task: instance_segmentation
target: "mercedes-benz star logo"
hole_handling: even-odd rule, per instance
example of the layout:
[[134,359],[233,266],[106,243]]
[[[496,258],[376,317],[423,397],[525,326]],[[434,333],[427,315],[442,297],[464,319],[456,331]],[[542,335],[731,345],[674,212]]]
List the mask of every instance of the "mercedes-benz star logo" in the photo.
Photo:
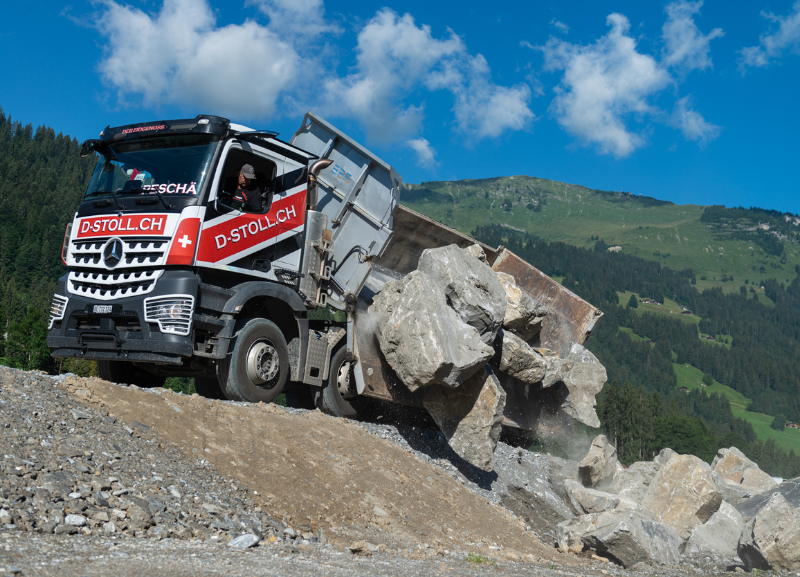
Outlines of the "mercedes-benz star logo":
[[118,238],[111,238],[105,245],[103,249],[103,260],[106,267],[110,269],[116,267],[123,258],[124,256],[124,246],[122,241]]

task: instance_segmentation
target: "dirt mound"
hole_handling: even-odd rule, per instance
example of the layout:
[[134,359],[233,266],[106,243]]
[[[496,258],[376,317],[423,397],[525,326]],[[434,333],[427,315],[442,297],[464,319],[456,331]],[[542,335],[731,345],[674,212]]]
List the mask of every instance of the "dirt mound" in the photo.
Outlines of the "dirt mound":
[[543,545],[517,518],[470,491],[442,471],[386,441],[365,433],[358,424],[313,412],[299,413],[273,405],[251,405],[207,400],[197,396],[190,397],[162,389],[149,391],[114,385],[100,379],[67,378],[62,385],[72,395],[91,406],[100,407],[121,420],[142,423],[166,442],[174,443],[183,453],[204,459],[254,492],[251,498],[274,517],[288,523],[302,523],[329,529],[333,539],[349,540],[356,536],[397,549],[412,549],[421,544],[443,549],[466,548],[477,543],[493,544],[522,555],[553,556],[553,550]]

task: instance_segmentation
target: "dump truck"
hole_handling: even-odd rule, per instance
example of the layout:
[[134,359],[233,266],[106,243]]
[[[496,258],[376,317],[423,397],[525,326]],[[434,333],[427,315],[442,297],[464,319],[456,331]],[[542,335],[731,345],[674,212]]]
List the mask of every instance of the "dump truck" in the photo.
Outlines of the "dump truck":
[[[476,240],[400,205],[402,179],[390,165],[311,111],[287,143],[273,131],[257,130],[211,115],[104,128],[98,138],[83,142],[81,156],[95,155],[98,161],[83,199],[65,233],[61,257],[69,272],[59,279],[53,300],[47,342],[54,357],[95,360],[101,378],[146,387],[161,386],[169,375],[194,377],[196,390],[203,396],[250,402],[272,402],[282,391],[297,402],[312,400],[322,410],[335,416],[356,416],[368,398],[421,407],[421,398],[402,386],[380,355],[375,326],[363,312],[385,283],[413,271],[423,250],[454,244],[467,248]],[[549,310],[537,344],[565,355],[572,343],[583,343],[603,313],[504,248],[482,246],[492,269],[513,275],[520,287],[546,305]],[[521,404],[508,399],[503,425],[529,430],[533,425]],[[257,199],[243,203],[235,195],[243,167],[248,167]]]

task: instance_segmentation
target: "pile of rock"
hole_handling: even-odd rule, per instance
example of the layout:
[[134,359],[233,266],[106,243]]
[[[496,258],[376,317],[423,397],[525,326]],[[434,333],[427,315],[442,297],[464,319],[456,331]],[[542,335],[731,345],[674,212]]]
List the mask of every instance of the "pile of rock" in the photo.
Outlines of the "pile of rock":
[[424,251],[415,270],[402,279],[389,282],[375,298],[369,310],[378,317],[378,342],[386,361],[409,391],[424,391],[423,403],[454,449],[465,460],[485,470],[491,470],[506,403],[513,406],[516,422],[534,429],[543,412],[566,415],[592,426],[600,426],[595,411],[595,397],[607,379],[605,369],[589,351],[575,342],[566,358],[552,351],[538,347],[538,336],[548,312],[543,305],[519,287],[511,275],[495,272],[487,263],[482,249],[477,245],[464,249],[452,245]]
[[[686,555],[711,556],[735,564],[739,559],[749,568],[785,570],[800,570],[800,512],[795,510],[800,502],[790,504],[784,495],[800,501],[800,491],[780,491],[775,481],[735,448],[720,450],[711,466],[693,455],[680,455],[666,448],[651,462],[638,462],[626,468],[618,463],[615,449],[602,434],[596,438],[574,475],[559,480],[560,487],[553,487],[564,499],[576,517],[559,523],[557,533],[558,548],[576,553],[589,551],[629,567],[638,563],[675,565]],[[743,500],[745,496],[765,495],[754,505],[755,497]],[[747,518],[738,509],[749,512]]]
[[263,540],[292,542],[319,538],[310,526],[291,527],[273,518],[256,506],[247,489],[220,475],[201,457],[190,459],[162,442],[144,425],[135,423],[130,426],[118,422],[106,412],[79,405],[46,376],[0,367],[0,529],[46,533],[185,539],[198,539],[214,543],[229,543],[239,548]]

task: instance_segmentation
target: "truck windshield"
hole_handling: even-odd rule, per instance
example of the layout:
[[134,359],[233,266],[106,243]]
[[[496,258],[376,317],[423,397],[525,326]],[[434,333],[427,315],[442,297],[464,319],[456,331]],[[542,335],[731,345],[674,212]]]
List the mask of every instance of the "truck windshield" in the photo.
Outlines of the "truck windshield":
[[128,140],[111,144],[114,156],[110,159],[100,157],[89,184],[86,197],[97,197],[115,194],[119,196],[150,194],[171,195],[169,197],[196,198],[207,175],[219,136],[203,134],[174,134]]

